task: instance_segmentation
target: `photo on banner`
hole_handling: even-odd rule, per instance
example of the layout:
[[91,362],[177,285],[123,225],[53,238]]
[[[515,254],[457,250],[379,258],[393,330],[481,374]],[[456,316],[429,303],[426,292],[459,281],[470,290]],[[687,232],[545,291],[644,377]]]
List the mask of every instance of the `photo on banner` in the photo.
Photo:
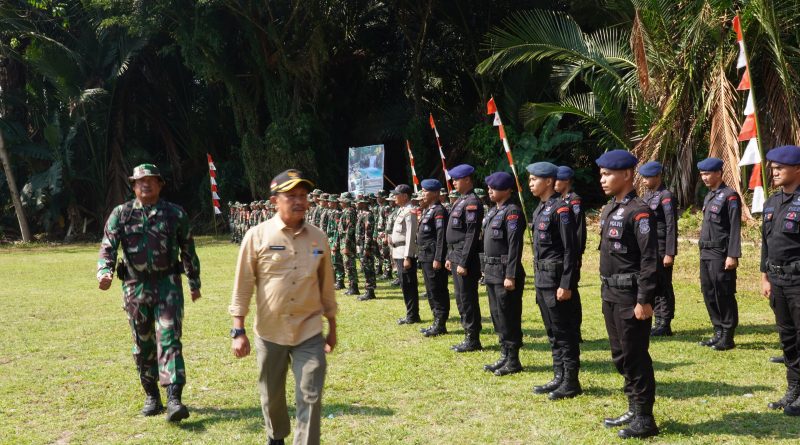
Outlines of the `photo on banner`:
[[359,194],[378,193],[383,187],[384,165],[384,145],[371,145],[373,146],[355,147],[349,148],[348,187],[348,191],[355,194]]

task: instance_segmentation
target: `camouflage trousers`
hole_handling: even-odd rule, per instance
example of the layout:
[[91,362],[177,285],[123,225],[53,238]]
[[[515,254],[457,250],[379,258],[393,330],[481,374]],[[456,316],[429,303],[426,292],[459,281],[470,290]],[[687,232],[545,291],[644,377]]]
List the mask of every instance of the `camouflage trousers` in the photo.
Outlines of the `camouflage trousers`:
[[171,384],[185,384],[186,378],[181,339],[184,301],[180,275],[171,275],[164,278],[151,281],[139,281],[129,280],[122,283],[124,306],[130,325],[134,344],[132,351],[134,360],[143,386],[157,382],[164,386]]
[[375,265],[376,259],[373,253],[377,250],[367,249],[362,254],[360,259],[361,263],[361,270],[365,278],[365,289],[376,289],[376,274]]
[[356,260],[357,256],[354,249],[351,249],[348,254],[344,254],[344,268],[346,272],[348,280],[348,284],[352,287],[357,286],[358,282],[358,276],[357,271]]
[[393,266],[393,262],[391,256],[391,250],[389,246],[384,244],[380,249],[380,257],[379,261],[381,261],[383,266],[383,271],[388,275],[392,270]]
[[344,280],[345,270],[343,257],[340,251],[338,249],[332,252],[332,261],[334,270],[335,278],[337,282],[343,282]]

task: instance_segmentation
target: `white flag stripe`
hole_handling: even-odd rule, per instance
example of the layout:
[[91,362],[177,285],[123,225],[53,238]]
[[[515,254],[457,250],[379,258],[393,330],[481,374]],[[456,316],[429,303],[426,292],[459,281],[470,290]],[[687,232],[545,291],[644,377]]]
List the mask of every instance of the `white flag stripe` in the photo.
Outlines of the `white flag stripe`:
[[213,170],[216,171],[216,169],[213,162],[209,162],[208,164],[209,166],[209,170]]
[[751,208],[751,213],[759,213],[763,212],[763,207],[765,200],[764,191],[762,186],[756,186],[753,193],[753,198]]
[[744,44],[743,40],[738,42],[740,50],[737,62],[737,68],[745,68],[747,64],[746,61]]
[[757,164],[761,162],[760,150],[759,152],[757,138],[753,138],[749,140],[749,141],[738,165],[740,167],[748,165],[752,165]]
[[217,192],[212,192],[212,198],[218,200],[220,199],[219,194],[218,196]]
[[507,138],[503,138],[502,140],[505,152],[507,153],[510,152],[510,147]]
[[218,207],[214,206],[214,210],[215,214],[220,214],[222,213],[220,209]]
[[747,116],[754,114],[755,110],[754,99],[752,90],[750,90],[744,111],[744,115]]
[[217,185],[217,184],[214,177],[210,177],[210,181],[211,185]]
[[435,133],[436,138],[439,138],[440,136],[436,127],[433,128]]
[[498,126],[502,125],[502,123],[498,112],[496,112],[495,115],[493,124],[494,126]]

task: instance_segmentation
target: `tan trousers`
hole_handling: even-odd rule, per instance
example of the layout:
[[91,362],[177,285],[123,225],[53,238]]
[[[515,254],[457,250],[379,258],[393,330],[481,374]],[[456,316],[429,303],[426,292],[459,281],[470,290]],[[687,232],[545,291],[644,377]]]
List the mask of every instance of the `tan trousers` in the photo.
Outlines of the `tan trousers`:
[[322,392],[326,370],[326,359],[324,351],[325,341],[321,334],[313,337],[296,346],[279,345],[256,337],[256,345],[259,374],[259,384],[260,398],[268,436],[274,439],[282,439],[288,436],[290,429],[290,422],[286,400],[286,384],[287,372],[290,362],[295,379],[295,392],[297,424],[295,430],[294,445],[320,444],[320,425]]

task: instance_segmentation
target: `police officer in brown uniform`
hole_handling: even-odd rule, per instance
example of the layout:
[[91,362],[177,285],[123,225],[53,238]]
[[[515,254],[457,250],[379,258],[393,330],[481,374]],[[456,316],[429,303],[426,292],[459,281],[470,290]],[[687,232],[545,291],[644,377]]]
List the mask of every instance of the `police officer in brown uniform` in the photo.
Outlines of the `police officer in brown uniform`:
[[722,180],[722,172],[723,160],[716,158],[707,158],[697,164],[703,182],[710,190],[705,198],[703,208],[703,219],[699,243],[700,251],[700,276],[702,292],[714,331],[713,337],[699,343],[718,351],[728,350],[735,347],[734,333],[738,323],[738,307],[735,295],[736,291],[736,270],[741,252],[740,230],[741,226],[741,199],[736,191],[726,185]]
[[635,166],[638,160],[630,153],[623,150],[613,150],[603,154],[595,161],[600,168],[602,189],[612,199],[602,210],[600,222],[601,231],[600,254],[600,264],[602,309],[610,343],[612,359],[619,373],[624,376],[624,391],[629,401],[629,409],[619,417],[605,419],[604,424],[607,428],[630,424],[618,432],[620,438],[642,438],[657,435],[659,431],[653,416],[656,386],[652,361],[648,350],[657,276],[657,237],[651,226],[653,215],[651,209],[637,196],[633,183]]

